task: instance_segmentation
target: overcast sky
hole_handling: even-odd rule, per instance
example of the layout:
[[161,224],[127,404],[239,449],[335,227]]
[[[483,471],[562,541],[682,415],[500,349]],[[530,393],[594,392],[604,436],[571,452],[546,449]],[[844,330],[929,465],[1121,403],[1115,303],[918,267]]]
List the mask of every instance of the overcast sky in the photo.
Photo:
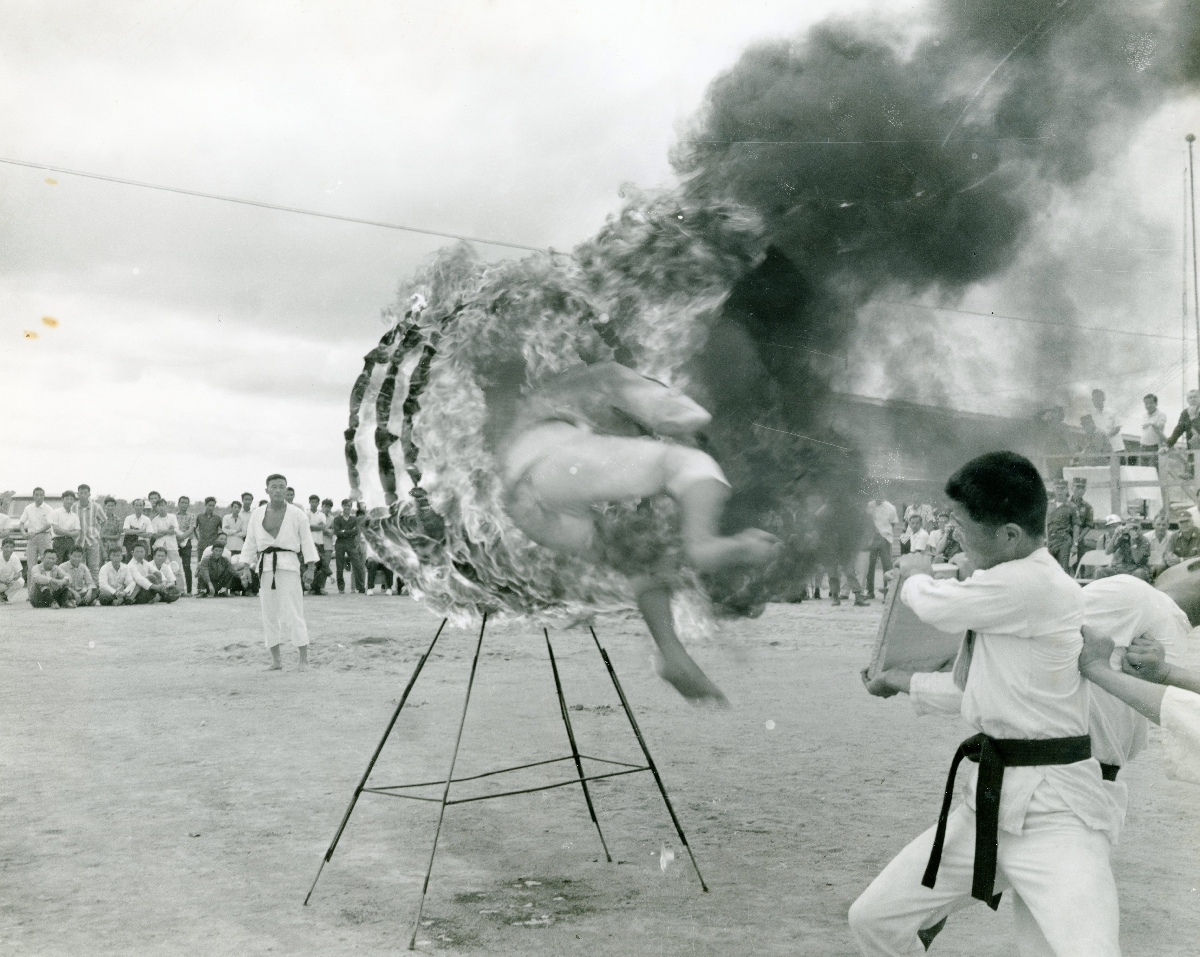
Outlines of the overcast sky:
[[[0,0],[0,156],[283,204],[541,246],[568,248],[588,236],[616,206],[620,183],[669,184],[668,148],[712,81],[753,40],[795,33],[834,9],[849,13],[866,3],[625,0],[576,4],[525,1],[360,3],[201,0],[70,4]],[[99,492],[232,497],[243,490],[258,492],[268,471],[285,471],[303,499],[310,491],[339,498],[348,491],[341,446],[350,386],[382,328],[379,317],[398,280],[442,240],[0,165],[0,346],[6,413],[0,432],[0,488],[60,490],[86,480]],[[1152,262],[1156,322],[1178,331],[1180,142],[1194,111],[1177,106],[1150,120],[1103,187],[1147,208],[1171,250]],[[1139,353],[1147,378],[1159,359]]]

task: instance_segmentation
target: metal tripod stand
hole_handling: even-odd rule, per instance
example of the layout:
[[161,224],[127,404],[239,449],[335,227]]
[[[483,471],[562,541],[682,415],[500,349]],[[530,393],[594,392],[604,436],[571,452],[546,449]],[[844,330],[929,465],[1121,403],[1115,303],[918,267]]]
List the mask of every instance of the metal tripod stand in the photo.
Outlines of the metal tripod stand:
[[[457,778],[454,772],[487,623],[485,613],[473,657],[462,713],[446,779],[408,784],[367,787],[368,779],[424,666],[445,628],[444,618],[429,646],[418,662],[352,796],[341,822],[321,863],[304,903],[308,904],[324,866],[331,859],[360,796],[365,793],[439,803],[439,813],[417,913],[408,947],[414,950],[446,808],[454,805],[579,785],[608,862],[612,862],[593,804],[587,782],[642,772],[652,774],[682,845],[686,849],[704,892],[708,890],[658,771],[605,648],[600,643],[593,628],[589,627],[589,632],[602,659],[645,759],[645,764],[634,764],[581,754],[577,746],[548,630],[543,631],[560,709],[571,753],[564,756]],[[488,794],[451,799],[451,785],[525,769],[572,760],[576,776],[555,783]],[[434,785],[443,785],[440,799],[405,791]],[[584,761],[617,768],[600,773],[585,773]]]

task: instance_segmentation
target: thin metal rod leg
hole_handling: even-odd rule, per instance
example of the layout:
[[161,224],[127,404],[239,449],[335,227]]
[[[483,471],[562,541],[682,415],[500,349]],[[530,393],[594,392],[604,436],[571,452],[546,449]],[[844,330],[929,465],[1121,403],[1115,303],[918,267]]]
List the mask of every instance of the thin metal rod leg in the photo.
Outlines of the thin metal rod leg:
[[652,773],[683,847],[687,850],[703,891],[707,894],[708,888],[699,869],[694,855],[672,805],[658,770],[650,753],[635,717],[629,705],[614,668],[605,649],[600,644],[593,627],[589,626],[589,630],[601,656],[649,767]]
[[358,799],[364,788],[376,762],[426,662],[434,648],[447,622],[444,618],[427,650],[420,658],[403,692],[387,726],[355,790],[341,822],[325,855],[322,860],[315,878],[304,901],[304,906],[307,906],[325,864],[331,859]]
[[562,719],[564,723],[583,793],[591,819],[597,830],[607,861],[611,863],[612,859],[596,815],[589,791],[572,727],[552,646],[548,634],[548,630],[543,628],[553,675]]
[[439,838],[458,754],[481,650],[488,615],[484,613],[476,649],[473,659],[466,691],[462,713],[441,800],[439,814],[428,865],[422,888],[421,896],[408,947],[409,951],[415,949],[416,941]]

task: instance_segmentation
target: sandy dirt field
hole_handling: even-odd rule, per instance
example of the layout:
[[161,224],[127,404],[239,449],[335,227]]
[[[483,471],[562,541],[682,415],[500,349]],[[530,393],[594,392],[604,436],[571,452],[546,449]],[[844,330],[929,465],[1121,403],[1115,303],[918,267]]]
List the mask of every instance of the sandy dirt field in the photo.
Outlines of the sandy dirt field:
[[[299,673],[294,651],[285,648],[285,672],[267,673],[256,600],[183,600],[172,606],[38,612],[26,606],[0,608],[0,952],[43,955],[385,954],[406,946],[432,838],[437,806],[365,794],[308,907],[300,906],[356,783],[437,620],[407,598],[333,596],[307,600],[313,668]],[[899,848],[934,821],[946,769],[966,726],[952,719],[916,718],[906,698],[876,701],[862,691],[857,672],[868,659],[881,609],[811,603],[770,607],[760,619],[726,624],[723,640],[696,648],[696,656],[733,702],[725,712],[691,708],[650,672],[648,641],[636,619],[605,619],[598,623],[712,892],[702,894],[648,773],[593,783],[594,799],[615,862],[605,863],[578,787],[449,807],[419,937],[420,949],[521,955],[852,955],[845,915],[851,902]],[[1165,780],[1156,745],[1124,773],[1132,793],[1126,834],[1114,857],[1126,954],[1195,955],[1200,928],[1200,789]],[[540,630],[514,624],[489,627],[459,760],[460,775],[569,754]],[[371,778],[376,785],[435,779],[446,773],[476,633],[447,629]],[[638,748],[586,630],[552,634],[582,752],[635,762]],[[980,906],[956,917],[930,953],[1013,956],[1008,902],[997,915]],[[566,764],[462,786],[461,796],[569,778]]]

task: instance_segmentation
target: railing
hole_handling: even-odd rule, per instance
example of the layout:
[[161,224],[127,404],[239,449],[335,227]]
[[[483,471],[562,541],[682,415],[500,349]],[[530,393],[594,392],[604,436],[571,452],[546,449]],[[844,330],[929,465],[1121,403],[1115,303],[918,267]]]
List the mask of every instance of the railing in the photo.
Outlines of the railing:
[[[1159,488],[1164,507],[1169,508],[1172,501],[1171,491],[1179,491],[1174,501],[1185,500],[1200,507],[1200,497],[1197,493],[1196,462],[1200,450],[1164,449],[1157,451],[1129,449],[1123,452],[1099,453],[1084,453],[1069,455],[1049,455],[1045,457],[1046,474],[1054,478],[1061,476],[1064,468],[1092,467],[1108,467],[1107,481],[1088,480],[1088,490],[1108,488],[1111,513],[1122,514],[1123,492],[1144,488]],[[1156,469],[1156,478],[1139,480],[1121,477],[1121,466],[1146,466]]]

